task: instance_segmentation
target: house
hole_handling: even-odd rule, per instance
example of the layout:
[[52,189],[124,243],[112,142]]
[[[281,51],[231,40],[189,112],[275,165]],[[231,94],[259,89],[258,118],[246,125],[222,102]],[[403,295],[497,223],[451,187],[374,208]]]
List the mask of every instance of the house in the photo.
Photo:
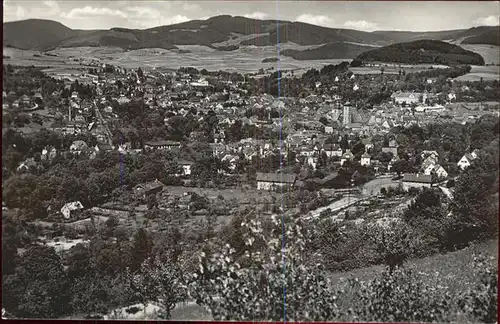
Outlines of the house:
[[448,176],[448,172],[439,164],[435,166],[433,170],[433,174],[437,176],[439,178],[447,178]]
[[126,104],[130,102],[130,99],[129,99],[123,95],[121,95],[120,98],[117,99],[117,102],[121,105]]
[[408,105],[418,103],[420,100],[420,93],[406,92],[396,92],[391,95],[391,97],[394,101],[395,103],[400,105],[404,103]]
[[342,155],[340,165],[341,163],[341,167],[346,161],[352,161],[354,158],[354,156],[349,149],[346,149],[346,152]]
[[95,150],[96,152],[103,151],[112,151],[113,149],[113,148],[110,144],[102,143],[98,143],[97,145],[96,143]]
[[337,144],[325,144],[323,147],[322,151],[328,156],[326,157],[332,157],[334,156],[341,157],[343,153],[342,148]]
[[79,201],[73,201],[75,202],[70,202],[65,204],[61,209],[61,214],[62,212],[64,219],[69,219],[79,214],[84,208],[81,202]]
[[405,174],[403,177],[402,182],[403,188],[406,192],[407,191],[411,188],[431,188],[432,182],[432,178],[430,175],[418,174]]
[[161,140],[157,141],[149,141],[144,144],[144,149],[147,150],[163,150],[167,149],[170,150],[176,148],[180,148],[180,142],[170,141]]
[[70,152],[74,154],[79,154],[88,149],[88,147],[87,143],[81,140],[77,140],[73,142],[70,147]]
[[145,197],[152,194],[155,194],[162,191],[164,186],[162,183],[157,180],[150,182],[136,185],[133,190],[133,191],[136,195],[141,197]]
[[37,163],[35,162],[33,158],[28,158],[17,167],[17,171],[20,172],[28,171],[30,167],[37,167]]
[[278,187],[289,188],[293,187],[296,181],[296,174],[272,173],[256,173],[257,187],[258,190],[271,190]]
[[423,150],[421,154],[421,158],[424,159],[428,157],[433,157],[437,159],[439,156],[439,155],[437,151],[427,150]]
[[[472,160],[473,161],[476,159],[472,153],[466,153],[460,160],[457,164],[462,170],[464,170],[472,164]],[[477,156],[477,154],[474,155]]]
[[56,157],[57,153],[57,152],[56,148],[50,146],[44,148],[41,153],[41,159],[43,160],[48,159],[52,159]]
[[371,158],[370,153],[369,155],[366,151],[361,157],[361,161],[360,162],[362,166],[370,166]]
[[324,132],[327,134],[332,134],[334,132],[334,128],[331,126],[325,126],[324,128]]
[[314,171],[315,170],[316,170],[318,159],[317,157],[313,157],[311,156],[306,158],[306,164],[312,167]]
[[194,163],[194,162],[183,160],[179,160],[181,161],[178,161],[179,166],[181,166],[183,171],[183,175],[186,176],[190,176],[191,174],[191,168]]
[[395,140],[391,140],[389,143],[388,147],[383,147],[382,150],[383,153],[389,153],[389,152],[393,154],[393,156],[397,156],[397,149],[398,145],[396,141]]
[[365,151],[367,152],[373,148],[374,146],[371,141],[371,138],[366,138],[362,140],[362,143],[365,147]]

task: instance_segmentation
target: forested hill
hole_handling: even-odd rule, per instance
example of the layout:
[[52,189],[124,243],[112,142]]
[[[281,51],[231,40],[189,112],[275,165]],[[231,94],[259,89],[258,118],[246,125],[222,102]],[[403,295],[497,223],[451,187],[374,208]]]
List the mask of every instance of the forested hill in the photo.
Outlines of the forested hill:
[[444,42],[435,40],[418,40],[418,41],[399,43],[367,51],[358,55],[356,59],[365,62],[383,62],[392,63],[415,64],[441,64],[450,66],[462,64],[477,65],[485,65],[483,57],[476,53],[464,49],[459,46]]

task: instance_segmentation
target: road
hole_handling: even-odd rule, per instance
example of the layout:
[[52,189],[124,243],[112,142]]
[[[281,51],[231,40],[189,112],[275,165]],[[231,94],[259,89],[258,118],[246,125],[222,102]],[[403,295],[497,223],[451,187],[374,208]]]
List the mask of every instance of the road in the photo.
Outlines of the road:
[[112,145],[112,140],[113,136],[109,129],[107,122],[102,115],[94,100],[94,102],[93,103],[97,118],[104,127],[106,131],[107,138],[109,145]]
[[347,195],[340,199],[326,206],[318,208],[314,210],[309,212],[305,217],[307,219],[313,219],[318,217],[325,210],[329,209],[333,212],[339,211],[359,202],[360,201],[365,200],[371,197],[379,194],[382,187],[391,187],[389,186],[397,187],[401,181],[397,180],[395,181],[391,179],[395,176],[393,175],[383,175],[373,180],[366,183],[361,187],[361,195]]
[[306,217],[308,219],[313,219],[319,217],[322,212],[328,210],[329,208],[331,212],[335,212],[350,206],[364,199],[361,198],[356,196],[346,196],[326,206],[318,208],[312,211],[310,211]]

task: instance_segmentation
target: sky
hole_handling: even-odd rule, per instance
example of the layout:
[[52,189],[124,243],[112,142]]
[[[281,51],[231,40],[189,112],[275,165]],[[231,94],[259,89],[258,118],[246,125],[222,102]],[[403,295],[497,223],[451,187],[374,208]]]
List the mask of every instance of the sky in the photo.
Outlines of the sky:
[[383,30],[431,31],[469,28],[482,25],[495,26],[499,25],[500,13],[500,2],[496,1],[435,1],[423,2],[401,1],[294,1],[283,0],[279,1],[153,1],[80,1],[4,0],[4,22],[34,18],[55,20],[73,29],[108,29],[113,27],[136,28],[140,29],[178,23],[195,19],[206,19],[213,16],[224,14],[262,19],[297,21],[333,28],[347,28],[368,31]]

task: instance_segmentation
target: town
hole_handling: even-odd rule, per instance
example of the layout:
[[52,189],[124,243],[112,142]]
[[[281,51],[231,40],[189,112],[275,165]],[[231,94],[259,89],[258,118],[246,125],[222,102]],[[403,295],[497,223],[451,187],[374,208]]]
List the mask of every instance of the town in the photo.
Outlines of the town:
[[498,242],[500,115],[500,29],[498,23],[499,2],[434,2],[430,5],[404,2],[240,1],[94,1],[90,2],[9,0],[4,3],[2,115],[2,319],[341,322],[498,323]]
[[[129,70],[106,64],[81,70],[79,75],[49,75],[34,67],[5,66],[4,71],[3,114],[3,220],[16,228],[25,228],[23,243],[14,244],[20,253],[32,244],[53,247],[71,270],[78,255],[96,244],[96,235],[100,237],[103,260],[96,260],[106,273],[118,273],[125,265],[109,253],[132,237],[136,245],[158,239],[145,251],[133,246],[131,263],[137,270],[143,260],[173,234],[183,238],[174,243],[173,251],[159,252],[163,257],[188,258],[207,242],[236,225],[239,215],[275,215],[281,213],[310,223],[348,226],[352,236],[362,224],[375,224],[384,228],[391,228],[400,218],[397,214],[414,207],[420,192],[451,207],[461,174],[478,161],[496,156],[494,145],[487,141],[498,134],[498,81],[461,82],[445,76],[450,72],[445,69],[418,73],[356,75],[349,71],[347,63],[306,72],[301,77],[282,71],[291,80],[308,84],[297,97],[275,97],[261,88],[276,72],[264,70],[260,77],[183,68],[176,71],[148,70]],[[350,258],[330,267],[339,270],[350,269],[349,261],[367,267],[375,261]],[[280,191],[286,198],[280,205]]]

